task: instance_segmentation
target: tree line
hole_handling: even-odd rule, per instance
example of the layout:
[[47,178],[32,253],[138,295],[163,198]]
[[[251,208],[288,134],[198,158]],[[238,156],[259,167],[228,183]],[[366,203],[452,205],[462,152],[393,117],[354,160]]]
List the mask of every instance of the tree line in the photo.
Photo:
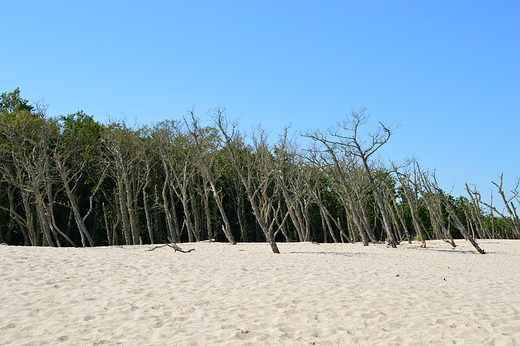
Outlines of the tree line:
[[369,118],[364,109],[356,110],[327,130],[308,131],[298,135],[311,144],[303,150],[287,128],[273,140],[265,129],[258,127],[248,133],[241,131],[236,122],[228,119],[223,107],[208,111],[213,122],[211,126],[202,126],[192,110],[178,120],[166,120],[153,125],[130,126],[122,119],[101,124],[82,111],[57,117],[48,116],[44,104],[31,104],[20,96],[20,89],[0,95],[0,242],[16,245],[49,246],[81,246],[154,244],[166,242],[168,237],[177,242],[210,240],[235,242],[266,241],[275,253],[279,252],[277,242],[293,241],[386,243],[393,248],[401,242],[420,241],[423,247],[428,239],[443,239],[455,246],[454,239],[466,238],[483,254],[475,239],[520,237],[520,224],[515,205],[518,201],[518,185],[506,195],[501,182],[495,184],[505,207],[503,211],[484,201],[475,186],[465,185],[469,197],[454,197],[439,188],[434,173],[424,170],[415,159],[402,164],[386,163],[377,157],[377,151],[391,139],[394,129],[381,123],[378,132],[364,134],[363,129]]

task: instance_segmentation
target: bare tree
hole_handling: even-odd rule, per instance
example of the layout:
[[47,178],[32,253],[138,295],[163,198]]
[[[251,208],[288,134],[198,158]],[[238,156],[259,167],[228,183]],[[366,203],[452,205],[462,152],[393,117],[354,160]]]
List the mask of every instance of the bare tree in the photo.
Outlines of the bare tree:
[[171,121],[167,121],[157,124],[154,128],[154,136],[156,139],[158,152],[164,174],[163,179],[163,183],[161,191],[162,200],[159,202],[159,194],[156,193],[157,199],[155,204],[164,212],[166,223],[167,231],[171,238],[176,242],[180,240],[180,228],[175,209],[175,199],[174,201],[175,192],[173,191],[174,179],[170,166],[173,144],[172,142],[176,135],[178,123]]
[[181,144],[177,143],[175,150],[168,158],[168,168],[173,178],[173,182],[170,186],[173,190],[181,202],[184,214],[184,223],[187,229],[189,243],[195,239],[199,242],[199,230],[194,226],[192,218],[192,206],[190,206],[190,192],[192,192],[192,185],[194,182],[195,171],[192,162],[191,152],[192,148],[189,148],[186,143]]
[[432,175],[432,179],[430,182],[432,189],[436,191],[442,199],[447,212],[448,212],[455,225],[464,236],[475,248],[480,254],[485,254],[485,251],[479,247],[477,243],[460,220],[456,214],[449,200],[445,194],[438,186],[435,175]]
[[[429,178],[428,173],[424,172],[420,175],[421,183],[417,186],[422,189],[421,193],[426,206],[428,208],[430,215],[430,219],[433,226],[437,231],[438,237],[444,239],[454,247],[456,247],[455,243],[450,231],[446,226],[443,219],[441,206],[445,198],[443,193],[437,188]],[[439,233],[442,229],[443,234]]]
[[[236,174],[229,172],[228,175],[231,181],[233,188],[230,193],[233,198],[235,208],[240,229],[241,241],[247,242],[249,238],[248,235],[248,226],[246,221],[245,210],[245,204],[246,204],[244,196],[245,195],[244,188],[241,181],[239,179]],[[230,168],[232,171],[233,169],[231,166]]]
[[[520,195],[518,189],[520,185],[520,179],[518,179],[515,188],[511,190],[511,197],[507,198],[503,189],[503,172],[500,177],[500,183],[492,182],[496,186],[504,204],[504,209],[501,211],[497,210],[494,206],[483,201],[479,192],[478,192],[475,187],[472,191],[467,185],[466,187],[469,194],[476,200],[480,203],[488,207],[502,217],[502,218],[511,228],[515,236],[520,239],[520,219],[517,213],[516,208],[513,202],[516,200],[519,204],[520,202],[518,199]],[[509,218],[505,214],[506,209],[509,214]]]
[[328,139],[326,134],[318,131],[313,132],[308,132],[303,136],[314,140],[313,147],[308,150],[309,155],[307,156],[308,160],[321,170],[327,174],[332,187],[338,194],[339,199],[347,214],[350,220],[358,231],[364,245],[368,247],[368,242],[358,209],[358,204],[355,200],[355,196],[353,184],[350,173],[355,163],[353,156],[346,146],[340,145],[334,141]]
[[399,170],[395,164],[393,165],[393,169],[396,174],[396,176],[399,181],[409,208],[412,219],[412,223],[414,227],[415,232],[419,235],[421,242],[421,247],[424,248],[426,247],[425,239],[423,234],[423,230],[418,213],[418,191],[417,187],[418,185],[418,181],[417,166],[414,160],[407,165],[413,167],[413,170],[406,172],[399,172]]
[[[369,134],[371,141],[366,148],[359,137],[359,128],[368,121],[368,117],[364,115],[365,109],[358,111],[352,111],[348,120],[338,122],[336,127],[329,129],[328,136],[318,131],[311,133],[307,132],[304,136],[310,138],[324,146],[324,150],[321,150],[321,161],[334,167],[341,182],[342,188],[345,193],[341,195],[342,200],[349,201],[345,205],[361,235],[364,245],[368,244],[366,238],[364,228],[369,235],[372,241],[377,242],[362,212],[364,208],[359,208],[358,204],[361,191],[354,188],[361,186],[348,181],[346,177],[356,168],[356,158],[359,159],[368,179],[368,183],[374,196],[383,220],[383,226],[387,235],[389,245],[396,248],[397,242],[393,234],[390,219],[387,214],[381,194],[377,186],[373,171],[370,167],[370,158],[377,150],[387,143],[393,130],[380,122],[381,128],[375,135]],[[351,197],[357,192],[358,200]],[[340,152],[342,156],[338,156]]]
[[[276,165],[267,141],[267,136],[264,130],[259,129],[257,133],[253,135],[251,139],[253,143],[253,151],[245,151],[246,146],[243,141],[243,137],[239,134],[236,128],[236,124],[229,124],[225,118],[224,113],[225,109],[213,109],[213,115],[216,123],[221,132],[224,137],[225,145],[224,149],[230,162],[243,185],[252,208],[254,216],[273,252],[274,253],[280,253],[275,239],[277,234],[281,231],[293,205],[289,205],[286,213],[282,220],[277,224],[276,219],[276,212],[281,210],[275,207],[276,199],[279,195],[279,185],[275,183],[275,174],[283,174]],[[280,151],[285,149],[283,144],[277,147]]]
[[123,120],[119,122],[111,124],[102,134],[102,139],[106,147],[105,157],[106,163],[110,168],[111,173],[116,184],[116,198],[118,205],[117,209],[121,216],[124,237],[126,245],[137,245],[141,243],[136,206],[137,195],[136,180],[138,179],[139,155],[135,154],[138,144],[138,133],[131,128],[129,128]]
[[195,155],[194,160],[201,170],[204,178],[208,183],[218,208],[224,224],[222,229],[226,237],[231,244],[236,244],[234,237],[231,231],[231,226],[224,208],[221,195],[223,193],[217,187],[216,180],[222,169],[218,165],[216,154],[220,147],[219,139],[217,135],[209,132],[203,128],[200,127],[198,119],[196,119],[192,110],[189,114],[189,120],[185,119],[188,131],[194,142],[194,149]]
[[[365,115],[365,108],[358,111],[352,110],[348,121],[340,122],[333,133],[334,137],[338,138],[337,144],[348,147],[353,155],[361,159],[362,164],[366,171],[370,186],[377,204],[380,210],[383,221],[383,226],[386,232],[388,238],[387,240],[390,246],[394,248],[397,247],[397,242],[392,231],[392,227],[383,202],[382,197],[376,184],[372,170],[370,168],[369,160],[372,155],[385,144],[387,143],[391,136],[393,130],[389,127],[380,122],[380,130],[375,134],[368,134],[371,140],[366,147],[359,137],[359,130],[361,126],[367,123],[369,117]],[[351,135],[345,135],[341,132],[345,130],[351,133]]]
[[143,207],[145,214],[147,229],[151,244],[155,244],[154,237],[154,229],[152,225],[151,207],[149,207],[148,201],[149,199],[148,194],[148,190],[150,187],[151,174],[152,170],[156,164],[153,145],[156,143],[152,139],[148,129],[147,128],[148,135],[147,140],[143,142],[140,148],[141,153],[144,166],[144,184],[142,187],[143,203]]
[[[474,194],[472,194],[468,184],[466,182],[465,186],[469,196],[470,196],[471,202],[469,205],[469,214],[471,221],[475,226],[478,234],[481,239],[486,239],[489,232],[485,224],[483,216],[483,212],[480,207],[481,204]],[[475,189],[476,191],[476,186]]]
[[50,213],[52,209],[48,207],[49,201],[47,197],[48,180],[51,176],[50,170],[52,169],[49,158],[49,151],[54,140],[58,134],[58,130],[55,119],[47,119],[45,115],[46,106],[38,106],[35,113],[24,112],[2,117],[1,132],[4,141],[2,150],[9,153],[10,166],[0,165],[4,180],[20,189],[26,214],[25,220],[11,208],[10,215],[15,217],[18,223],[27,227],[29,239],[33,245],[39,245],[39,233],[33,228],[32,205],[35,204],[36,218],[37,222],[43,232],[44,240],[49,246],[55,246],[59,240],[55,235],[53,239]]
[[[274,176],[277,186],[281,193],[280,200],[283,199],[288,207],[289,216],[301,241],[310,241],[310,231],[308,211],[311,198],[306,188],[305,179],[306,181],[305,173],[302,166],[303,164],[298,153],[298,146],[289,137],[288,126],[280,136],[279,141],[274,150],[274,161],[277,172]],[[285,238],[289,241],[288,235],[284,233]]]
[[[406,239],[409,244],[413,243],[412,242],[412,239],[404,218],[403,214],[399,205],[397,201],[397,197],[394,190],[389,188],[388,184],[383,186],[383,191],[386,202],[387,201],[392,204],[393,208],[399,219],[401,225],[405,233]],[[397,224],[397,220],[393,223]]]
[[332,226],[330,222],[332,220],[340,232],[341,240],[346,239],[349,241],[341,226],[337,220],[333,217],[323,201],[322,192],[323,185],[321,187],[319,176],[319,171],[311,167],[306,168],[309,172],[310,177],[306,179],[307,183],[307,190],[308,190],[313,202],[319,206],[320,213],[322,220],[324,235],[325,240],[327,236],[327,230],[335,243],[338,243],[338,240],[335,234]]

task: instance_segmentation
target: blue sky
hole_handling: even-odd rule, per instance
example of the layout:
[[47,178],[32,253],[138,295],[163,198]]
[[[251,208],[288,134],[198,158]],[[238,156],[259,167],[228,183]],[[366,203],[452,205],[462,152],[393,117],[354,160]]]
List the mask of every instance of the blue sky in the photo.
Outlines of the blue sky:
[[48,115],[55,116],[83,110],[102,123],[109,117],[120,119],[124,113],[128,123],[151,124],[167,119],[179,119],[192,107],[205,124],[210,123],[206,113],[210,107],[226,106],[228,118],[240,118],[240,129],[248,130],[257,123],[272,131],[274,136],[290,123],[295,131],[327,128],[355,108],[367,107],[374,125],[379,122],[400,124],[389,144],[381,149],[381,156],[400,162],[415,155],[423,167],[436,170],[441,187],[457,196],[463,194],[464,182],[475,183],[486,197],[493,188],[491,182],[504,172],[506,188],[511,189],[520,175],[518,155],[520,115],[520,1],[268,1],[18,1],[2,2],[0,29],[2,41],[0,92],[11,91],[19,87],[24,98],[49,104]]

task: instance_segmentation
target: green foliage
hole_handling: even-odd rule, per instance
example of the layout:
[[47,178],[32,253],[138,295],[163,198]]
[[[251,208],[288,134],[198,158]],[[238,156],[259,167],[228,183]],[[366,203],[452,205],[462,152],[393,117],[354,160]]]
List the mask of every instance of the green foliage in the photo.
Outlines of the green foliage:
[[63,150],[72,150],[80,152],[81,157],[90,161],[93,161],[99,158],[101,143],[101,134],[104,128],[100,123],[96,122],[92,116],[86,114],[82,111],[79,112],[60,117],[61,136],[60,143]]
[[13,113],[22,112],[26,112],[31,113],[35,108],[27,103],[30,101],[20,98],[20,91],[17,87],[12,93],[5,92],[0,95],[0,112]]

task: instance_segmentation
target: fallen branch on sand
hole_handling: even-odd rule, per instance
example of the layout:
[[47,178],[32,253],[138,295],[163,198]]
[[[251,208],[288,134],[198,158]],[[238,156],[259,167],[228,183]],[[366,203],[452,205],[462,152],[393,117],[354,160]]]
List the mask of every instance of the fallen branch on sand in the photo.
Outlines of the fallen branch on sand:
[[175,242],[174,243],[170,237],[167,237],[170,242],[163,245],[158,246],[146,251],[153,251],[158,248],[162,248],[163,247],[168,246],[174,249],[176,253],[178,251],[184,253],[188,253],[194,251],[195,249],[186,250],[182,250]]

